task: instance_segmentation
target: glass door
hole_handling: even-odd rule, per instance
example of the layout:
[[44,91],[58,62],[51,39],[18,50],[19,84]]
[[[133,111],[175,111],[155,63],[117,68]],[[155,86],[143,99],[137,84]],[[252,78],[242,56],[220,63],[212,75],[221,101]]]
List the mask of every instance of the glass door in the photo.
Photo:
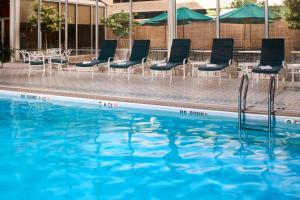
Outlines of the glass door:
[[5,35],[4,28],[4,19],[0,19],[0,38],[1,46],[4,45],[4,33]]

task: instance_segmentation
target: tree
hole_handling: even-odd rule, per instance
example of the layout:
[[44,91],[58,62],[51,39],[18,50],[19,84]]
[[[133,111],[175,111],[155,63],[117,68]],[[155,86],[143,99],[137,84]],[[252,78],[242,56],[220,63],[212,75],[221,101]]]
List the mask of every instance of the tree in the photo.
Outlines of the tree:
[[284,14],[285,18],[288,23],[289,28],[293,30],[300,30],[300,0],[284,0],[284,3],[286,7]]
[[[46,50],[48,46],[48,34],[58,32],[60,28],[63,29],[64,27],[63,25],[65,21],[64,18],[64,16],[59,16],[59,14],[57,10],[54,7],[50,6],[46,6],[42,4],[41,7],[41,30],[44,36]],[[32,26],[36,27],[38,23],[38,4],[36,3],[34,4],[33,5],[33,9],[36,15],[34,16],[30,16],[29,19],[28,19]]]
[[[112,31],[115,36],[120,37],[125,36],[129,34],[129,20],[130,18],[129,13],[125,13],[123,10],[121,13],[117,13],[113,14],[106,19],[101,17],[100,22],[104,24],[104,26],[108,28],[111,32]],[[133,24],[132,22],[133,27],[138,25],[138,22],[133,20]]]
[[258,4],[262,4],[262,2],[258,0],[235,0],[231,3],[231,7],[234,8],[239,8],[247,4],[251,3]]

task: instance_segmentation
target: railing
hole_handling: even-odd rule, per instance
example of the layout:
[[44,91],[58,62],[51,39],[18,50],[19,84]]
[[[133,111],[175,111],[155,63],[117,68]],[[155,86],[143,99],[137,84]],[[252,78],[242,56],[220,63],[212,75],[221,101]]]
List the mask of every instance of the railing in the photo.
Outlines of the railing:
[[274,106],[274,102],[276,86],[276,79],[274,75],[271,75],[269,88],[268,99],[268,131],[271,132],[272,130],[272,124],[274,120],[275,113]]
[[[243,122],[245,122],[245,115],[247,108],[246,104],[247,102],[247,96],[249,83],[249,79],[247,74],[243,74],[240,85],[239,89],[238,100],[238,127],[240,131],[241,129],[245,127],[243,126]],[[276,80],[275,75],[271,75],[269,88],[268,95],[268,121],[267,130],[269,133],[269,137],[271,137],[271,133],[273,128],[273,124],[275,119],[275,113],[274,104],[276,85]]]
[[[249,83],[249,79],[247,74],[243,74],[240,85],[239,89],[238,104],[238,127],[240,131],[242,127],[242,119],[244,122],[245,118],[246,105],[248,89]],[[244,82],[246,82],[246,84],[244,87]]]

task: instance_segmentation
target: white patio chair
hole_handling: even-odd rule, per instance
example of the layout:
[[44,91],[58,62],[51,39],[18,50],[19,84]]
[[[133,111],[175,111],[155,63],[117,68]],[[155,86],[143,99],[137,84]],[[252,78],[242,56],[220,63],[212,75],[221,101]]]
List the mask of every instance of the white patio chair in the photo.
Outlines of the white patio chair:
[[26,50],[21,50],[20,52],[24,63],[27,63],[25,64],[29,63],[29,52]]
[[59,72],[63,72],[63,65],[64,67],[65,65],[69,72],[70,71],[69,66],[69,58],[72,50],[66,50],[61,54],[53,57],[52,61],[51,59],[52,65],[57,65],[57,68]]
[[27,54],[29,54],[29,60],[28,64],[29,66],[28,77],[30,77],[32,70],[36,70],[43,71],[42,75],[43,77],[45,76],[46,68],[46,63],[45,58],[42,52],[32,52]]

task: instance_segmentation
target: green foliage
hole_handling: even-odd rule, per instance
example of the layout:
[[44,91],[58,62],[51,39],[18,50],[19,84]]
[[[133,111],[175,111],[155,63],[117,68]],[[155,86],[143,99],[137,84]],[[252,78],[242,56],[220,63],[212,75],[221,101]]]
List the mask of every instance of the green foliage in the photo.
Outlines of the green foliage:
[[272,14],[272,17],[274,20],[283,18],[285,10],[286,10],[286,7],[285,6],[281,6],[273,5],[275,6],[270,6],[269,9]]
[[231,8],[239,8],[247,4],[251,3],[258,4],[262,4],[262,2],[258,0],[234,0],[231,4]]
[[286,20],[288,23],[289,28],[293,30],[300,30],[300,0],[284,0],[284,5],[285,3],[286,9],[284,11],[284,15]]
[[[130,18],[129,13],[125,13],[123,10],[121,13],[116,13],[110,16],[106,19],[104,18],[100,19],[100,22],[104,24],[105,28],[106,27],[113,32],[113,34],[119,37],[125,36],[129,34],[129,24]],[[132,26],[134,27],[138,25],[138,22],[133,20]]]
[[[58,11],[53,7],[49,6],[46,6],[42,4],[41,7],[41,31],[45,32],[49,32],[51,33],[56,32],[60,29],[59,28],[63,29],[64,19],[64,17],[59,15]],[[31,16],[28,19],[32,26],[37,26],[38,16],[38,4],[36,3],[34,4],[33,5],[33,9],[36,14],[37,15]]]
[[[48,34],[50,33],[54,33],[59,31],[59,29],[64,29],[64,26],[63,26],[65,22],[64,16],[59,16],[59,13],[54,7],[50,6],[46,6],[42,4],[41,5],[41,31],[43,32],[45,44],[45,48],[47,49],[48,45]],[[32,16],[29,17],[28,20],[31,25],[31,26],[36,27],[38,23],[38,4],[36,3],[33,4],[33,9],[36,15]]]
[[0,57],[1,67],[3,67],[3,63],[10,60],[11,55],[15,52],[14,51],[8,48],[5,48],[0,42]]

